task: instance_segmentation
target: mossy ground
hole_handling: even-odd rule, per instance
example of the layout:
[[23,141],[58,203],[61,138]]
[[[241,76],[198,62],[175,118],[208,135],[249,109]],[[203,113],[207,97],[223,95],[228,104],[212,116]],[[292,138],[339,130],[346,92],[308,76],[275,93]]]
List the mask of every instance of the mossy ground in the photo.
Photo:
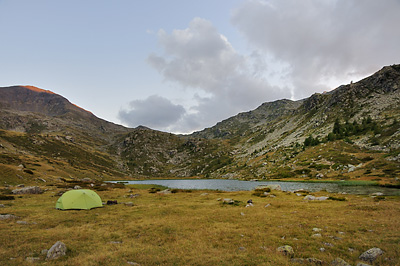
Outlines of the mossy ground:
[[[254,196],[251,191],[235,192],[205,191],[179,192],[165,195],[149,192],[147,187],[137,188],[127,187],[110,189],[98,192],[103,201],[117,200],[119,204],[85,211],[61,211],[54,209],[60,188],[48,187],[48,191],[39,195],[23,195],[12,201],[0,201],[7,207],[0,209],[1,213],[15,214],[19,218],[0,221],[0,265],[26,265],[26,257],[39,257],[38,265],[129,265],[128,262],[135,262],[141,265],[292,265],[289,259],[276,251],[277,247],[288,244],[294,248],[295,257],[304,258],[315,257],[328,264],[338,256],[354,265],[359,261],[358,256],[363,252],[373,247],[380,247],[385,253],[373,265],[400,265],[400,252],[398,248],[400,243],[400,197],[390,197],[377,201],[368,196],[346,195],[346,201],[306,201],[292,193],[274,191],[275,198]],[[67,256],[54,261],[46,261],[41,251],[49,248],[57,241],[63,241],[68,248]],[[221,202],[219,198],[230,198],[239,203],[235,207]],[[322,229],[320,237],[312,237],[314,227]],[[255,206],[245,207],[246,203],[251,198]],[[344,196],[320,192],[314,195]],[[125,206],[123,202],[133,202],[134,206]],[[16,221],[24,221],[28,224],[21,224]],[[319,248],[326,248],[323,253]],[[135,195],[134,199],[128,196]]]

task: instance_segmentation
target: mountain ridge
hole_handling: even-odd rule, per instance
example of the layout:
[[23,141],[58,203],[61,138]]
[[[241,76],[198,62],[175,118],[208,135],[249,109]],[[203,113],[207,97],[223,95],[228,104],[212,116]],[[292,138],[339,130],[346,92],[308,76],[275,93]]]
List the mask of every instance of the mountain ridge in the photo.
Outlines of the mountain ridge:
[[[383,183],[395,184],[399,182],[400,160],[400,65],[385,66],[372,75],[357,82],[341,86],[327,93],[316,93],[307,98],[295,101],[285,99],[264,103],[257,108],[226,119],[209,128],[187,135],[177,135],[150,129],[145,127],[129,128],[106,121],[71,103],[65,98],[57,94],[31,86],[15,86],[0,88],[0,168],[5,174],[0,179],[4,182],[37,182],[41,179],[57,180],[60,176],[64,178],[81,178],[87,176],[94,179],[108,180],[140,178],[185,178],[189,177],[255,179],[263,180],[280,179],[292,179],[311,180],[315,179],[336,180],[346,179],[365,180],[376,180]],[[20,169],[18,165],[26,167]]]

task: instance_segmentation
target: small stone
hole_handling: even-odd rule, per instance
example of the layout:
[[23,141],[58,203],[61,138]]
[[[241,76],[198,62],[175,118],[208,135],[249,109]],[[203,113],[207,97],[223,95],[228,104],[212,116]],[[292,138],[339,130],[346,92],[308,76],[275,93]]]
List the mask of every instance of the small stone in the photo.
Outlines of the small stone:
[[366,251],[359,256],[359,259],[364,260],[362,261],[372,262],[378,258],[376,257],[378,257],[384,253],[380,248],[375,248],[377,247],[373,248],[372,248]]
[[303,258],[292,258],[291,261],[293,263],[303,264],[305,261]]
[[133,202],[128,202],[124,203],[124,205],[130,207],[134,206]]
[[5,205],[4,204],[0,204],[0,208],[5,208]]
[[357,263],[357,265],[355,266],[370,266],[372,265],[361,263]]
[[75,190],[80,189],[82,189],[82,187],[78,185],[75,185],[74,188]]
[[314,237],[318,238],[322,237],[322,235],[318,233],[316,234],[314,234],[310,237]]
[[293,258],[294,254],[294,251],[292,247],[288,245],[283,245],[285,246],[278,247],[277,250],[279,252],[286,256],[291,257],[289,258]]
[[325,252],[326,250],[326,249],[322,247],[323,248],[318,249],[322,252]]
[[245,251],[247,249],[244,247],[239,247],[238,250],[241,251]]
[[320,232],[323,230],[319,228],[313,228],[312,231],[316,232]]
[[337,258],[331,262],[331,265],[334,266],[351,266],[351,265],[342,259],[341,258]]
[[50,260],[59,258],[59,257],[67,255],[66,254],[67,248],[65,244],[63,242],[59,241],[58,241],[48,250],[47,254],[46,259]]
[[23,225],[27,225],[29,223],[25,221],[18,221],[15,223]]
[[25,260],[30,263],[33,263],[40,260],[40,258],[38,257],[26,257],[26,259]]
[[269,202],[268,204],[264,206],[266,208],[271,206],[271,204]]
[[0,214],[0,220],[14,219],[18,218],[18,217],[12,214]]
[[139,266],[141,265],[135,262],[128,261],[127,264],[132,265]]

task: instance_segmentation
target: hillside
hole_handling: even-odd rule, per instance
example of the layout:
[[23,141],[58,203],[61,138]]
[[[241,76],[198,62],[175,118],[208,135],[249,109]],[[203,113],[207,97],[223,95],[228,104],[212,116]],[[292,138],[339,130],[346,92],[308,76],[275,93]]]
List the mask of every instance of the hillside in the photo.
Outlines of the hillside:
[[300,179],[339,180],[343,179],[358,180],[373,180],[397,185],[400,174],[400,65],[385,66],[373,75],[358,82],[342,86],[328,93],[316,94],[300,101],[282,100],[265,103],[256,109],[227,119],[210,128],[185,136],[176,135],[141,127],[131,129],[108,122],[73,104],[60,95],[30,86],[17,86],[0,88],[0,180],[11,184],[59,180],[60,178],[79,179],[86,177],[99,180],[145,178],[196,177],[258,179]]

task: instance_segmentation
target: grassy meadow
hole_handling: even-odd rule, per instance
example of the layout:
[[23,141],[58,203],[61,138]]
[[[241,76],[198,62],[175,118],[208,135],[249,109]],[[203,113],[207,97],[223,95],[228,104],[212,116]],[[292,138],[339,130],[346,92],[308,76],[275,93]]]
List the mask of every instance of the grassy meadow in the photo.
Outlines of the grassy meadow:
[[[316,258],[328,265],[336,258],[340,257],[352,265],[356,265],[360,254],[373,247],[380,247],[385,253],[376,260],[373,265],[400,265],[400,197],[373,198],[366,196],[329,194],[325,192],[312,193],[317,196],[330,196],[337,200],[316,201],[307,201],[293,193],[275,191],[271,192],[277,197],[260,197],[252,195],[253,191],[231,192],[209,191],[180,191],[170,194],[149,193],[149,187],[126,186],[122,188],[112,188],[98,192],[103,201],[117,200],[119,204],[90,210],[80,210],[61,211],[54,208],[60,189],[55,187],[46,187],[47,191],[43,194],[16,196],[15,200],[0,200],[6,206],[0,209],[0,213],[17,215],[16,219],[0,220],[0,265],[28,265],[27,257],[39,258],[33,263],[39,265],[132,265],[136,263],[142,265],[299,265],[275,250],[280,246],[289,245],[293,247],[296,258]],[[49,249],[57,241],[63,241],[68,248],[67,255],[56,260],[46,261],[42,249]],[[225,204],[220,199],[230,198],[236,202],[232,205]],[[253,199],[253,206],[245,207],[248,199]],[[132,202],[134,206],[126,206],[125,202]],[[321,232],[315,232],[312,228],[320,228]],[[136,195],[132,199],[128,195]]]

